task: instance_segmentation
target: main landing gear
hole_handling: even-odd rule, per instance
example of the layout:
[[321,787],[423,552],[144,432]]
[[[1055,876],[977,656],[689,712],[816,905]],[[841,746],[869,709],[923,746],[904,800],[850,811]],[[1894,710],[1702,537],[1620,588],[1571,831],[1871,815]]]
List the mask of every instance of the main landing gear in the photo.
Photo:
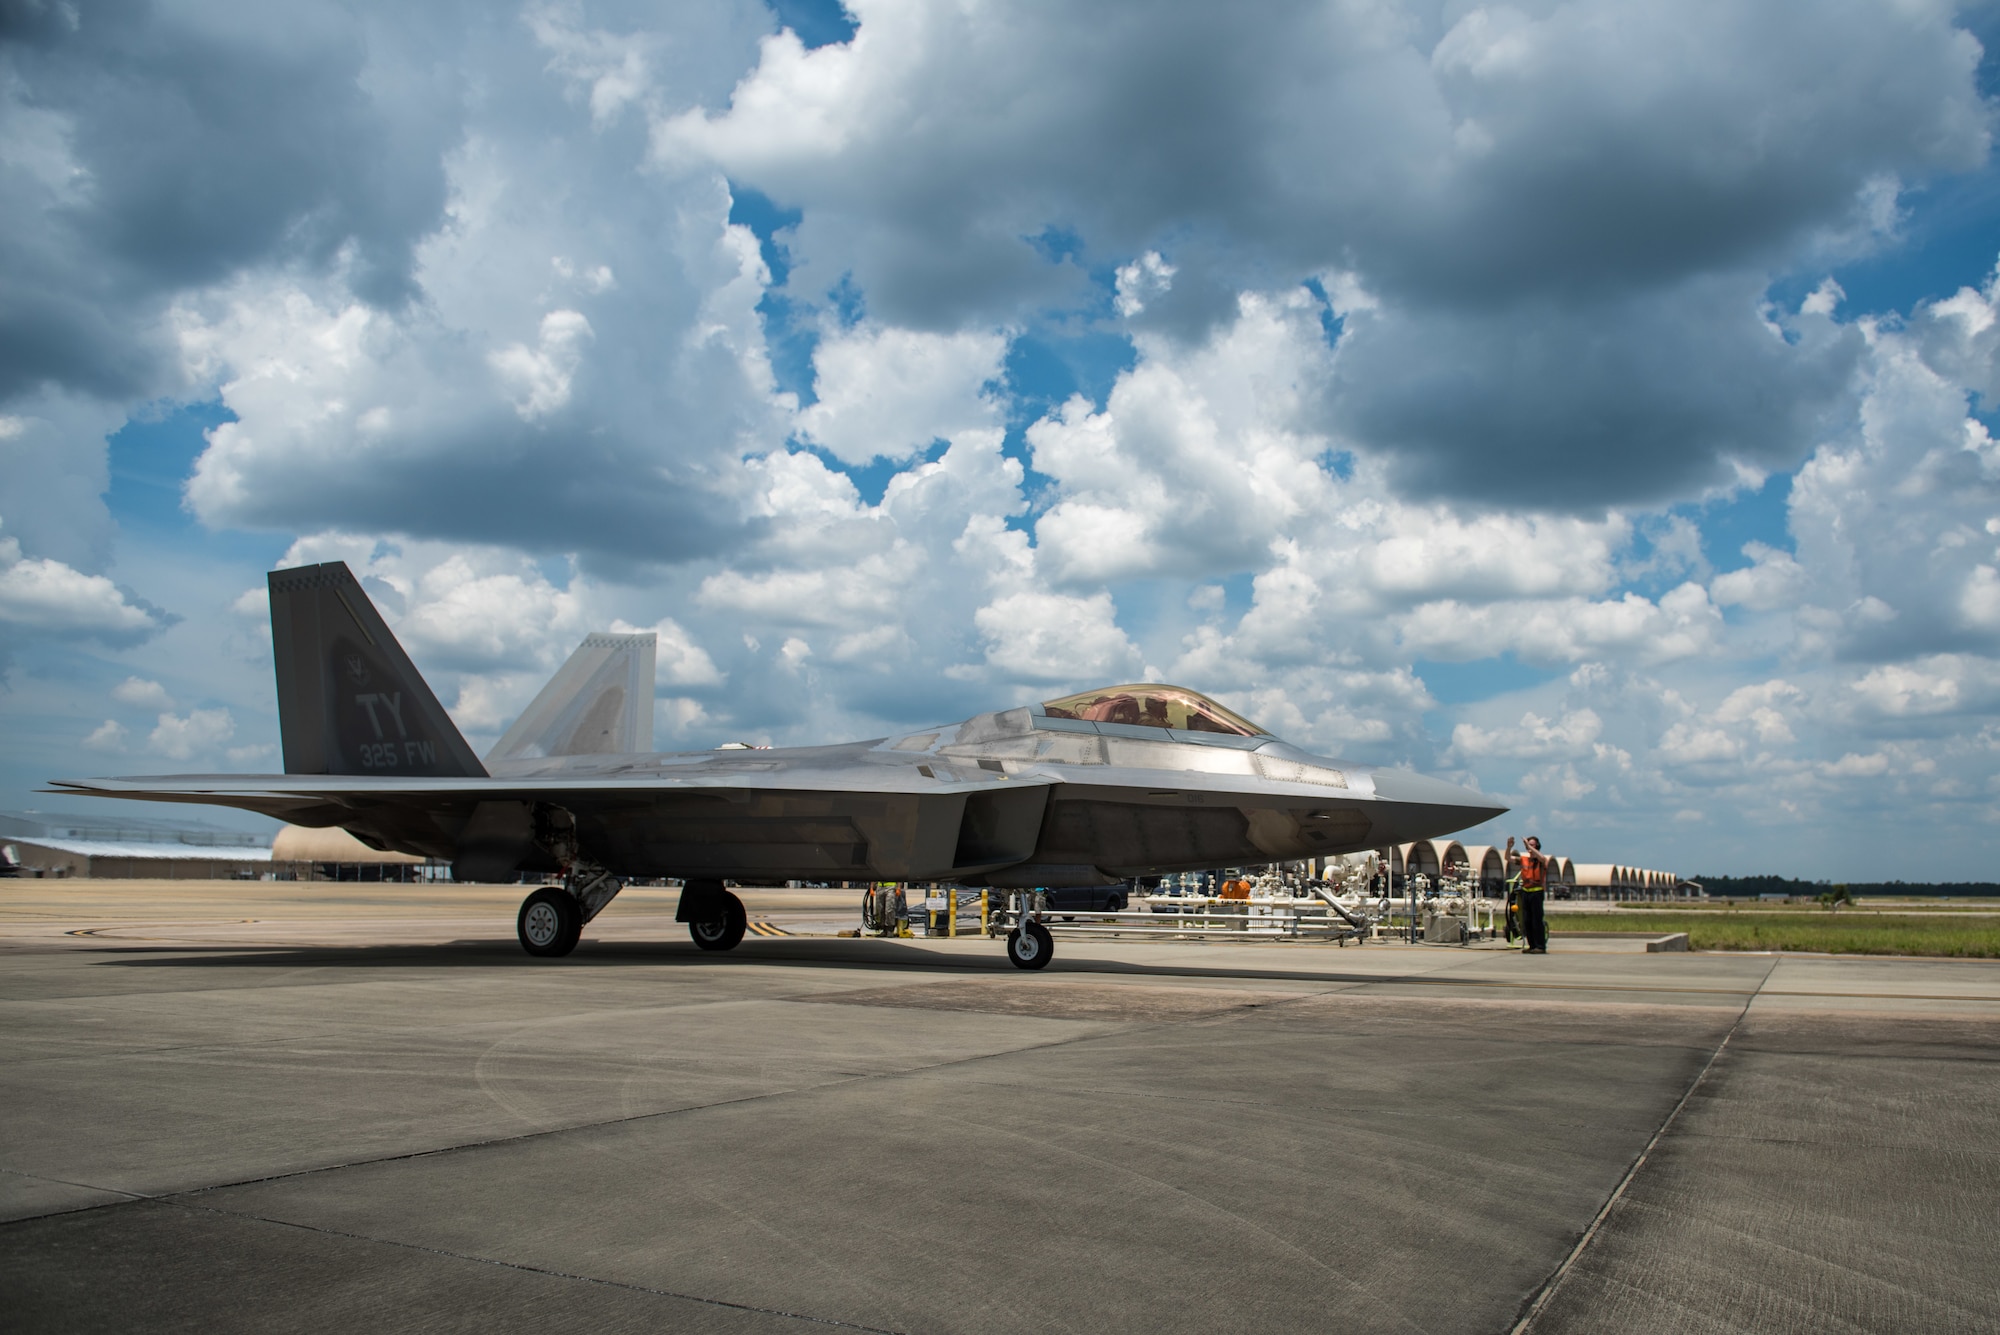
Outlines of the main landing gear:
[[522,904],[517,921],[517,931],[522,945],[529,954],[540,957],[559,957],[569,954],[578,942],[583,924],[581,912],[574,897],[563,887],[546,887],[531,894]]
[[522,904],[517,919],[517,934],[524,949],[532,956],[550,958],[566,956],[576,948],[582,929],[622,890],[622,882],[602,867],[580,862],[572,864],[560,886],[545,886],[531,893]]
[[747,913],[740,899],[726,889],[720,880],[692,879],[684,882],[676,915],[677,920],[688,924],[691,938],[696,946],[706,951],[726,951],[735,948],[742,941],[747,929]]
[[1047,928],[1033,918],[1029,909],[1030,899],[1026,892],[1022,892],[1016,902],[1016,927],[1009,932],[1007,938],[1007,952],[1009,960],[1015,967],[1025,970],[1037,970],[1045,967],[1053,957],[1054,945],[1052,936]]

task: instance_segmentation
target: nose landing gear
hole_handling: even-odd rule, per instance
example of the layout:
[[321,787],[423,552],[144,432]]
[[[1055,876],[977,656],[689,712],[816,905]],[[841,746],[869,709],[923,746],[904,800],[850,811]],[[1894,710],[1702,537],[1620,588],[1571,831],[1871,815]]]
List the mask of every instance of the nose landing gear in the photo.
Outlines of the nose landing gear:
[[1023,891],[1016,901],[1016,927],[1009,932],[1007,938],[1007,951],[1009,960],[1015,967],[1025,970],[1037,970],[1045,967],[1053,957],[1054,944],[1052,936],[1046,927],[1034,919],[1028,907],[1031,901],[1029,895]]
[[1053,939],[1047,929],[1039,923],[1031,922],[1024,927],[1010,931],[1007,939],[1009,960],[1019,969],[1033,970],[1045,967],[1053,956]]

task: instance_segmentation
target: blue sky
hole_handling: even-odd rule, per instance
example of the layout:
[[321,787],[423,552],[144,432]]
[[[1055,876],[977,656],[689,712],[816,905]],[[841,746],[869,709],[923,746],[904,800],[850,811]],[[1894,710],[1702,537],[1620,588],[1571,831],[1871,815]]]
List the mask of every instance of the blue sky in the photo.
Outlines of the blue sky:
[[74,23],[50,9],[4,51],[0,345],[0,806],[30,807],[49,776],[277,766],[261,575],[275,564],[341,558],[360,571],[476,746],[496,736],[582,633],[616,624],[661,632],[658,731],[665,746],[838,740],[1141,676],[1205,689],[1305,747],[1472,782],[1516,808],[1488,833],[1537,831],[1578,860],[1834,877],[1985,876],[2000,805],[2000,421],[2000,181],[1990,158],[2000,10],[1877,3],[1272,6],[1224,20],[1210,6],[1111,6],[1089,15],[1008,5],[538,3],[481,14],[287,0],[249,17],[151,5]]

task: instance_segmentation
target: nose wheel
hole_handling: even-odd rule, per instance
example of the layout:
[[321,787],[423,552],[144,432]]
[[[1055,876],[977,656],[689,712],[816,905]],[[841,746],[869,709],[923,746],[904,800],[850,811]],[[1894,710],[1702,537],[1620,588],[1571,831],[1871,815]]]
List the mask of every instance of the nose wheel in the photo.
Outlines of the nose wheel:
[[517,930],[521,944],[530,955],[548,958],[566,956],[577,946],[584,920],[581,908],[572,894],[559,887],[547,887],[532,894],[524,901],[517,919]]
[[1022,926],[1009,932],[1007,939],[1008,957],[1015,967],[1026,970],[1034,970],[1044,968],[1053,956],[1053,940],[1051,934],[1041,923],[1030,920]]

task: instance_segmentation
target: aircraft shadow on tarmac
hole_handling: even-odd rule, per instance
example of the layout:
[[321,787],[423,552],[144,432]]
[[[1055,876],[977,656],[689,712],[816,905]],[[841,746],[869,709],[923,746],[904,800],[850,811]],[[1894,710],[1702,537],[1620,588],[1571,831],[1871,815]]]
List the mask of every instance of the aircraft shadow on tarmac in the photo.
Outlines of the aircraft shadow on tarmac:
[[[314,946],[101,946],[101,965],[121,968],[200,969],[346,968],[350,969],[471,968],[558,973],[571,970],[663,965],[738,970],[771,963],[793,968],[880,973],[886,971],[980,975],[1010,974],[1018,985],[1033,985],[1010,969],[1005,960],[980,955],[936,954],[883,943],[885,949],[848,955],[802,955],[749,945],[723,958],[677,941],[599,943],[558,963],[521,956],[507,941],[479,939],[437,944],[391,944],[344,947]],[[1108,976],[1359,986],[1420,987],[1517,999],[1538,994],[1566,1000],[1607,993],[1623,996],[1709,994],[1718,1006],[1755,994],[1756,981],[1712,978],[1649,986],[1642,981],[1614,982],[1531,977],[1491,978],[1456,976],[1452,972],[1371,973],[1156,964],[1071,957],[1053,967],[1049,977]]]

